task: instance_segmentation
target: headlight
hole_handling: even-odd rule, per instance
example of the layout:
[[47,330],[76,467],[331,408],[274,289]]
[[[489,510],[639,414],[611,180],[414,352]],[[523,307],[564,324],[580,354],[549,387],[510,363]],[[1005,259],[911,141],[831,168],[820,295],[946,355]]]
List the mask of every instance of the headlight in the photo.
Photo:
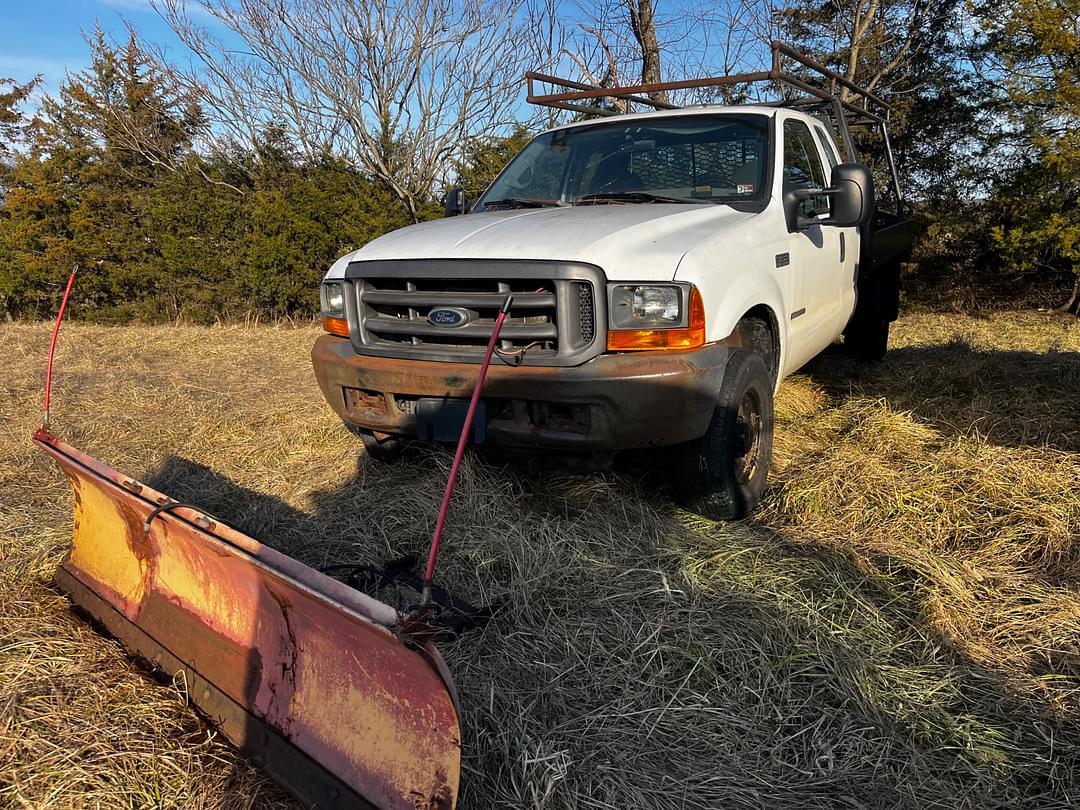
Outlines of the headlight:
[[690,284],[671,283],[667,284],[609,284],[609,324],[607,344],[608,351],[618,352],[644,350],[691,350],[705,345],[706,323],[703,299],[699,290]]
[[677,285],[611,285],[610,290],[610,307],[609,314],[610,326],[615,329],[633,329],[667,327],[676,327],[684,325],[684,289]]
[[321,306],[323,314],[331,316],[344,317],[345,312],[344,297],[344,284],[337,282],[328,282],[323,284],[320,291],[321,297]]

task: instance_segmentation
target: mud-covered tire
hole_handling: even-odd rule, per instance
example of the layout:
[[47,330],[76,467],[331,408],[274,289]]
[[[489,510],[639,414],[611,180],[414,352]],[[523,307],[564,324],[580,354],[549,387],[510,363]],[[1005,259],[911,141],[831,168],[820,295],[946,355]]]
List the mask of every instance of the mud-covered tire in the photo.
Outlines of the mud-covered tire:
[[740,342],[739,347],[759,355],[763,360],[774,382],[778,373],[779,357],[778,347],[774,343],[773,334],[768,324],[759,317],[745,317],[737,324],[736,329]]
[[733,520],[745,517],[757,507],[765,491],[771,458],[773,435],[773,379],[760,355],[740,349],[733,352],[728,361],[713,417],[705,436],[676,448],[674,478],[677,500],[688,510],[716,520]]
[[366,430],[346,423],[347,429],[361,440],[366,455],[377,461],[387,463],[399,460],[402,456],[407,446],[407,441],[398,437],[389,437],[382,439],[377,438],[372,431]]

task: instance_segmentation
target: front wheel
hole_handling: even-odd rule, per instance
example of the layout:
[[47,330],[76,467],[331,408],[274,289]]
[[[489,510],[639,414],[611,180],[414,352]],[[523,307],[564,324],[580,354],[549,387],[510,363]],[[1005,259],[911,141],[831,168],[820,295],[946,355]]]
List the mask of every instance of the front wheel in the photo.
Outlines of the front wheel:
[[689,510],[713,519],[728,520],[743,518],[755,509],[762,499],[770,466],[774,423],[773,400],[773,380],[760,355],[744,350],[735,350],[729,358],[713,417],[705,436],[676,448],[675,488],[678,501]]

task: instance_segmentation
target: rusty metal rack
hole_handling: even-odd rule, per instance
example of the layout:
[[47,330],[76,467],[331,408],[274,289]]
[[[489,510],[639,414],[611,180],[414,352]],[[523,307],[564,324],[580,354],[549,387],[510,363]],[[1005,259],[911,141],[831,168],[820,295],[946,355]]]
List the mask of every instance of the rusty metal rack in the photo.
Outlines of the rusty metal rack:
[[[533,71],[525,73],[528,88],[527,101],[533,104],[594,116],[616,116],[624,113],[599,104],[606,99],[617,99],[662,110],[681,109],[678,105],[650,98],[646,94],[661,91],[710,88],[766,82],[776,84],[782,91],[786,87],[805,94],[762,105],[794,107],[828,119],[840,138],[849,160],[856,161],[859,157],[848,127],[859,126],[879,129],[898,210],[904,205],[887,125],[892,107],[880,97],[785,43],[774,40],[771,44],[771,66],[769,70],[749,72],[713,77],[612,87],[600,87]],[[537,93],[536,83],[563,89],[550,93]],[[796,73],[790,70],[784,60],[797,63]]]

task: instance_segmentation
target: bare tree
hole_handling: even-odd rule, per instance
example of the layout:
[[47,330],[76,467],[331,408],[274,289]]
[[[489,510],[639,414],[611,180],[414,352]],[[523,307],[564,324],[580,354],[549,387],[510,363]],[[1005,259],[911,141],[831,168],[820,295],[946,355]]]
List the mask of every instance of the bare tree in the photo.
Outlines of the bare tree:
[[[626,20],[622,5],[624,0],[604,0],[591,6],[586,14],[579,8],[577,16],[581,17],[567,33],[563,54],[576,68],[585,82],[600,87],[614,87],[629,83],[623,77],[629,73],[634,62],[633,50],[628,43]],[[629,112],[629,104],[625,99],[610,98],[602,100],[612,108],[620,112]]]
[[[823,6],[808,0],[776,8],[776,15],[786,33],[799,44],[825,63],[836,67],[844,77],[871,91],[902,73],[919,51],[921,39],[925,38],[927,21],[938,17],[940,9],[949,0],[834,0]],[[843,87],[840,94],[846,101],[850,98],[851,92]]]
[[[661,64],[661,54],[657,36],[656,23],[652,0],[625,0],[630,20],[630,28],[639,47],[641,63],[641,83],[646,84],[654,84],[662,81]],[[658,90],[647,93],[651,100],[662,103],[668,103],[668,93]]]
[[[654,83],[662,81],[661,48],[652,0],[604,0],[578,12],[583,19],[576,24],[575,36],[568,37],[565,55],[577,68],[585,81],[600,87],[610,87],[639,83]],[[627,100],[613,97],[605,100],[610,107],[621,112],[629,111],[630,105]],[[667,94],[661,90],[647,94],[652,100],[664,103],[668,102]]]
[[[868,91],[873,91],[881,81],[905,64],[917,42],[927,10],[934,5],[934,0],[916,0],[910,4],[884,3],[879,0],[861,0],[853,6],[850,23],[852,32],[845,76],[852,81],[861,80]],[[861,60],[865,75],[859,75],[860,53],[866,45],[876,52],[873,58]]]
[[[187,69],[177,70],[178,79],[199,98],[218,135],[252,145],[267,126],[281,127],[309,157],[337,153],[386,186],[415,219],[435,184],[470,134],[495,131],[513,120],[520,101],[522,68],[533,56],[527,38],[539,25],[523,0],[150,0],[152,5],[194,57]],[[220,37],[197,20],[210,15],[224,32]],[[197,5],[199,15],[188,13]]]
[[[568,41],[566,57],[575,65],[585,81],[601,86],[610,86],[727,74],[761,67],[768,56],[768,43],[772,37],[774,14],[769,0],[735,0],[721,4],[709,4],[686,0],[603,0],[578,10],[584,18]],[[681,104],[741,100],[740,88],[686,90],[673,92],[657,91],[648,94],[653,101]],[[629,103],[619,99],[608,99],[613,108],[625,111]]]
[[[769,69],[771,59],[770,43],[778,37],[775,14],[770,0],[731,0],[724,3],[690,5],[680,12],[680,16],[685,34],[677,52],[682,58],[678,70],[687,77],[704,76],[722,76]],[[763,84],[741,84],[681,91],[677,96],[681,104],[721,103],[738,104],[775,98],[776,88]]]
[[[570,31],[563,18],[563,0],[529,0],[526,32],[523,38],[527,66],[540,72],[557,72],[560,63],[567,52]],[[534,128],[545,129],[556,125],[560,119],[559,111],[550,107],[538,107],[533,110],[531,119],[528,123]]]

